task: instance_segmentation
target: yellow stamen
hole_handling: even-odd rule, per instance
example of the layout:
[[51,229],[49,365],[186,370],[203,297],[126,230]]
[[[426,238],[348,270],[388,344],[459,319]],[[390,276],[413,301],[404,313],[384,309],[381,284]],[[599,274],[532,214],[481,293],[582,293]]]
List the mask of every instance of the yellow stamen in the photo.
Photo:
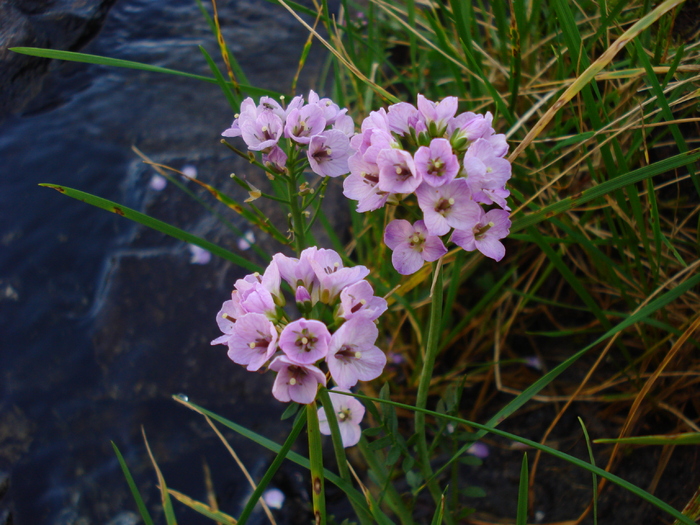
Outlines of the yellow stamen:
[[296,384],[297,382],[295,378],[291,378],[289,381],[289,385],[293,385],[292,386]]

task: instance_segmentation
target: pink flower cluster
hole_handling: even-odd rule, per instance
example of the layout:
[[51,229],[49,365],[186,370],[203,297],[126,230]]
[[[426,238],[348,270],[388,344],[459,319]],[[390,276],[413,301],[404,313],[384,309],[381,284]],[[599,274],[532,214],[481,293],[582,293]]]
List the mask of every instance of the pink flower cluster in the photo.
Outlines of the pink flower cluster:
[[280,146],[280,139],[285,138],[298,147],[305,148],[311,170],[321,176],[336,177],[348,173],[347,161],[352,152],[349,141],[354,132],[354,122],[347,114],[347,108],[342,109],[328,98],[321,98],[312,90],[309,94],[307,103],[301,95],[294,97],[286,107],[282,107],[276,100],[265,96],[261,98],[257,106],[252,98],[247,98],[241,103],[240,110],[232,124],[222,135],[226,137],[242,137],[250,151],[259,151],[263,153],[263,163],[283,172],[287,161],[289,150]]
[[[336,251],[312,247],[303,251],[298,259],[277,253],[263,274],[252,274],[236,281],[231,299],[224,302],[216,320],[223,334],[211,343],[228,345],[228,358],[252,371],[257,371],[266,366],[277,373],[272,392],[274,397],[283,402],[293,401],[303,404],[314,402],[319,385],[327,385],[326,369],[337,386],[345,392],[358,382],[375,379],[381,374],[386,363],[386,356],[375,344],[379,332],[374,322],[387,308],[386,300],[375,296],[372,286],[364,279],[370,271],[364,266],[345,267]],[[322,320],[302,318],[291,321],[283,308],[286,301],[281,288],[282,280],[286,281],[293,291],[299,311],[310,312],[318,302],[327,305],[326,310],[333,311],[332,330]]]
[[[504,157],[509,149],[504,135],[495,133],[490,112],[485,115],[468,112],[457,114],[458,99],[449,96],[437,104],[418,94],[417,107],[403,102],[372,112],[362,123],[361,132],[352,137],[350,144],[355,152],[348,160],[350,174],[344,181],[344,196],[357,201],[357,212],[377,210],[387,203],[397,204],[411,195],[415,197],[424,217],[413,224],[405,220],[395,220],[387,225],[384,242],[393,250],[392,261],[398,272],[407,275],[419,270],[424,261],[435,261],[447,252],[442,237],[453,231],[449,240],[468,251],[477,249],[487,256],[498,261],[505,255],[505,249],[500,240],[508,235],[510,226],[506,184],[511,175],[511,165]],[[487,212],[481,206],[497,206]]]

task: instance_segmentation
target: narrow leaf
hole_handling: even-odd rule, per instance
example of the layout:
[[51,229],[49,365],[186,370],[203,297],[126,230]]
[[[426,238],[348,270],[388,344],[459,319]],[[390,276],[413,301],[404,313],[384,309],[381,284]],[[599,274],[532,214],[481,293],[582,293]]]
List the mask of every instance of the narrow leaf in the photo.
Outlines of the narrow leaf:
[[42,186],[54,189],[68,196],[119,215],[177,239],[196,245],[253,272],[262,271],[257,265],[234,253],[229,251],[199,237],[166,223],[112,201],[84,192],[67,187],[53,184],[39,184]]

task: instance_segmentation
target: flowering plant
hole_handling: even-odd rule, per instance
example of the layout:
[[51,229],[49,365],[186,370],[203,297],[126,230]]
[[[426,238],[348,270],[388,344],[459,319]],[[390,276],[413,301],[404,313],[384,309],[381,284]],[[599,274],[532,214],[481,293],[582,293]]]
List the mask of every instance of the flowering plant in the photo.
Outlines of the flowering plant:
[[[700,153],[689,151],[676,127],[670,128],[682,155],[652,163],[644,123],[660,114],[671,126],[670,108],[681,112],[690,98],[673,98],[683,83],[670,78],[687,68],[688,50],[672,52],[673,44],[644,49],[654,33],[647,29],[681,2],[667,0],[636,21],[637,9],[603,13],[596,2],[581,6],[577,13],[558,2],[553,10],[546,2],[527,10],[522,2],[514,2],[510,10],[495,5],[485,19],[467,2],[389,4],[369,2],[368,17],[344,12],[334,19],[324,1],[316,13],[298,5],[307,15],[315,15],[333,37],[330,43],[298,16],[317,40],[332,48],[333,98],[352,106],[352,112],[312,91],[305,97],[277,98],[249,85],[235,61],[230,60],[215,12],[213,26],[228,70],[228,81],[211,60],[214,76],[237,114],[223,134],[231,149],[266,173],[273,190],[269,195],[256,187],[259,183],[235,178],[250,194],[244,205],[189,175],[187,176],[290,250],[296,257],[264,254],[266,268],[236,281],[216,320],[223,334],[212,342],[226,347],[230,359],[250,370],[275,373],[272,396],[289,404],[285,416],[298,411],[289,436],[281,446],[185,400],[178,401],[220,422],[277,454],[236,520],[213,506],[182,497],[181,502],[219,522],[244,524],[285,457],[310,470],[315,523],[325,523],[324,478],[330,480],[348,497],[362,525],[393,523],[395,517],[403,525],[430,521],[424,510],[433,507],[432,523],[458,523],[470,512],[461,496],[473,497],[475,487],[464,486],[459,463],[477,464],[489,448],[479,441],[487,433],[557,456],[635,493],[688,525],[692,520],[658,499],[591,463],[496,428],[584,354],[609,338],[628,337],[633,323],[645,324],[636,343],[645,350],[639,377],[650,377],[641,392],[648,392],[669,363],[663,343],[671,337],[675,353],[696,327],[696,304],[690,301],[678,308],[678,299],[699,283],[697,255],[689,247],[697,232],[676,220],[679,203],[664,203],[650,177],[697,162]],[[544,324],[557,323],[550,309],[573,308],[584,321],[576,327],[561,326],[546,336],[576,337],[599,330],[605,335],[547,370],[545,359],[512,359],[501,349],[528,310],[546,312]],[[478,399],[487,396],[492,377],[501,393],[505,363],[528,366],[542,374],[482,424],[461,418],[462,385],[473,377],[474,349],[491,353],[479,370],[489,369]],[[311,229],[317,217],[324,217],[320,204],[327,186],[341,179],[344,195],[354,201],[353,240],[346,247],[326,222],[326,230],[336,251],[317,248]],[[57,190],[173,235],[252,271],[256,264],[230,251],[105,199],[53,184]],[[506,254],[503,239],[515,230],[525,262],[511,260],[510,271],[479,274],[479,282],[465,283],[482,259],[479,254],[500,262]],[[258,209],[254,201],[269,198],[288,212],[289,221],[282,228]],[[527,455],[523,456],[517,523],[526,523],[529,497]],[[529,164],[542,167],[509,187],[512,160],[526,152]],[[651,89],[622,98],[621,79],[637,82],[639,72],[647,72]],[[336,460],[334,470],[324,468],[321,434],[331,434]],[[508,134],[522,139],[508,160],[506,135],[495,132],[496,119],[510,124]],[[371,397],[358,392],[361,380],[386,379],[380,393]],[[620,435],[623,436],[644,411],[639,409],[644,395],[624,396],[636,400]],[[459,112],[459,103],[485,102],[501,119],[491,113]],[[304,426],[308,429],[308,459],[291,451]],[[158,473],[166,522],[173,523],[169,492]],[[353,461],[367,468],[351,474],[344,447],[356,445]],[[616,65],[614,55],[630,41],[640,46]],[[669,57],[668,72],[662,84],[651,73]],[[556,27],[557,37],[542,41],[536,27]],[[400,102],[395,93],[418,93],[416,103]],[[589,68],[588,50],[608,48]],[[581,46],[580,27],[593,26],[586,46]],[[545,41],[556,51],[552,60],[541,60]],[[511,224],[510,204],[518,201],[519,223]],[[406,46],[411,59],[403,64],[394,52]],[[546,131],[541,143],[556,143],[554,148],[538,149],[535,137]],[[620,382],[607,381],[591,390],[596,395]],[[692,393],[672,413],[689,423],[682,410]],[[489,292],[472,302],[474,284]],[[635,361],[627,343],[619,344],[630,364]],[[666,316],[666,306],[675,301],[679,315]],[[661,364],[655,373],[642,373],[656,358]],[[392,105],[366,113],[376,106],[375,96]],[[593,368],[561,411],[580,393]],[[651,92],[661,104],[637,99]],[[392,16],[384,24],[376,14],[380,9]],[[390,371],[385,373],[385,351],[392,355]],[[429,261],[432,277],[417,272]],[[573,168],[586,175],[562,179]],[[255,235],[239,240],[247,247],[256,242]],[[542,298],[543,282],[556,294]],[[454,351],[456,341],[466,341],[466,351]],[[520,340],[537,336],[525,326]],[[205,257],[192,250],[193,262],[204,263]],[[624,319],[613,327],[618,305]],[[435,93],[459,94],[432,101]],[[408,32],[397,37],[398,19]],[[383,260],[387,249],[391,250],[391,266]],[[585,145],[590,154],[574,154]],[[550,97],[560,97],[545,111]],[[611,46],[611,34],[622,33]],[[649,183],[645,194],[636,187]],[[234,145],[240,139],[247,152]]]
[[[401,204],[411,209],[419,208],[423,217],[412,224],[404,219],[396,219],[387,225],[384,236],[385,243],[393,250],[392,263],[398,272],[405,275],[415,273],[425,261],[434,261],[448,252],[441,238],[453,232],[449,240],[467,251],[478,250],[488,257],[500,262],[506,251],[500,240],[508,235],[510,226],[507,182],[511,175],[511,165],[504,157],[509,149],[504,134],[496,134],[492,126],[493,117],[489,111],[484,115],[467,112],[457,114],[458,101],[456,97],[448,97],[436,104],[419,93],[416,106],[403,102],[372,112],[364,119],[360,132],[352,137],[351,144],[355,152],[348,160],[350,174],[344,181],[344,195],[358,202],[356,211],[363,212],[379,209],[388,203]],[[485,213],[483,206],[499,206]]]
[[[223,334],[211,343],[228,345],[228,358],[252,371],[259,371],[264,365],[277,373],[272,392],[279,401],[305,404],[314,403],[319,385],[326,386],[326,376],[320,367],[325,367],[338,388],[346,390],[354,386],[359,380],[368,381],[379,377],[386,363],[386,356],[375,344],[379,332],[374,322],[388,307],[384,298],[374,296],[372,286],[364,279],[370,271],[363,266],[343,267],[341,257],[334,251],[313,247],[303,250],[298,259],[280,254],[275,255],[263,274],[252,274],[236,281],[231,299],[224,302],[216,319]],[[285,309],[286,299],[281,287],[283,279],[294,291],[296,309],[305,315],[293,321]],[[358,430],[363,412],[355,408],[354,417],[349,418],[341,408],[338,416],[345,422],[344,429],[351,422]],[[359,440],[359,431],[342,433],[344,447],[355,445]],[[321,430],[329,435],[330,431],[327,424]],[[329,319],[328,326],[322,319]]]

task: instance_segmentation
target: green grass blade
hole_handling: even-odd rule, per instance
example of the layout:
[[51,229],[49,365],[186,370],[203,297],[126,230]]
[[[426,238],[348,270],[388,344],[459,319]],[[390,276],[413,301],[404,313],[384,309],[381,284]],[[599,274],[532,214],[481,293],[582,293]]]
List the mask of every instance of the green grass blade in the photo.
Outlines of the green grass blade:
[[141,496],[133,478],[123,457],[115,443],[111,442],[113,448],[125,477],[130,490],[135,501],[140,514],[143,520],[145,525],[153,525],[153,521],[149,513]]
[[[226,50],[228,54],[231,67],[236,78],[240,80],[243,84],[249,84],[247,77],[235,57],[227,46]],[[215,38],[218,38],[217,33],[216,25],[213,19],[208,13],[201,0],[195,0],[198,6],[209,26]]]
[[238,522],[240,525],[244,525],[267,487],[289,452],[294,443],[305,426],[305,420],[303,411],[299,411],[294,424],[292,430],[278,452],[277,455],[258,484],[252,495],[250,497],[239,517]]
[[198,246],[233,263],[253,272],[261,272],[262,270],[259,266],[234,253],[222,248],[217,245],[157,219],[109,200],[84,192],[63,186],[52,184],[39,184],[42,186],[54,189],[68,196],[116,214],[175,238]]
[[527,454],[524,454],[521,466],[518,494],[516,521],[516,525],[527,525],[528,506],[529,476]]
[[[263,447],[277,454],[281,450],[281,446],[273,441],[227,419],[179,397],[175,395],[173,398],[194,411],[207,416]],[[335,485],[357,504],[365,509],[369,513],[379,522],[388,524],[392,523],[380,509],[376,508],[368,509],[364,496],[351,485],[347,483],[339,476],[328,470],[324,470],[325,479],[329,481]],[[307,469],[310,469],[310,464],[308,458],[290,450],[285,457],[295,463]],[[303,410],[298,413],[303,414]]]
[[579,206],[628,185],[641,181],[650,177],[688,165],[700,159],[700,149],[696,149],[677,155],[627,173],[583,191],[579,194],[562,199],[537,211],[515,219],[510,231],[514,233],[551,217]]
[[[138,62],[120,59],[111,58],[95,55],[59,50],[28,47],[15,47],[9,49],[17,53],[44,58],[54,59],[131,69],[175,75],[216,84],[217,80],[214,78],[162,67],[145,64]],[[278,98],[280,95],[276,92],[247,85],[239,85],[241,90],[254,96],[263,96],[265,95]]]
[[[562,373],[587,352],[598,345],[619,332],[645,319],[700,283],[700,274],[697,274],[665,293],[622,321],[595,341],[578,352],[560,364],[531,385],[488,420],[485,426],[495,427],[525,404],[535,395]],[[436,471],[435,476],[439,475],[447,467],[465,453],[471,444],[471,442],[464,445],[446,464]],[[480,431],[475,434],[474,442],[484,436],[487,431]]]
[[[598,523],[597,517],[598,503],[598,482],[596,473],[592,473],[593,516],[594,525]],[[595,466],[595,460],[591,444],[591,441],[583,420],[579,417],[578,419],[583,431],[591,465]]]
[[604,314],[596,301],[590,294],[584,285],[562,258],[548,243],[543,241],[540,235],[536,229],[531,227],[528,231],[534,241],[542,250],[550,261],[586,305],[591,313],[595,316],[604,328],[609,330],[611,326],[610,322]]
[[578,458],[528,439],[495,428],[486,424],[481,424],[445,414],[425,409],[418,409],[414,406],[383,399],[373,398],[359,394],[339,392],[343,395],[349,395],[368,402],[377,402],[387,404],[410,411],[420,411],[435,418],[442,418],[460,425],[470,426],[478,429],[485,434],[489,433],[518,442],[563,460],[571,464],[598,475],[638,496],[653,505],[679,520],[686,525],[696,525],[693,521],[665,502],[637,486],[617,476]]
[[147,451],[157,475],[161,496],[161,500],[167,525],[177,525],[177,521],[175,517],[174,511],[165,480],[152,452],[146,437],[145,431],[142,426],[142,432]]
[[218,510],[214,510],[209,506],[199,501],[193,499],[179,492],[172,489],[168,489],[169,494],[175,498],[176,500],[197,512],[213,520],[222,525],[236,525],[237,521],[231,516]]
[[658,435],[642,436],[614,439],[604,438],[593,440],[593,443],[616,443],[634,445],[700,445],[700,433],[685,433],[665,435]]
[[199,45],[198,47],[208,64],[228,102],[234,112],[238,112],[241,101],[240,96],[235,93],[235,90],[232,90],[229,84],[226,80],[216,64],[212,58],[203,46]]

